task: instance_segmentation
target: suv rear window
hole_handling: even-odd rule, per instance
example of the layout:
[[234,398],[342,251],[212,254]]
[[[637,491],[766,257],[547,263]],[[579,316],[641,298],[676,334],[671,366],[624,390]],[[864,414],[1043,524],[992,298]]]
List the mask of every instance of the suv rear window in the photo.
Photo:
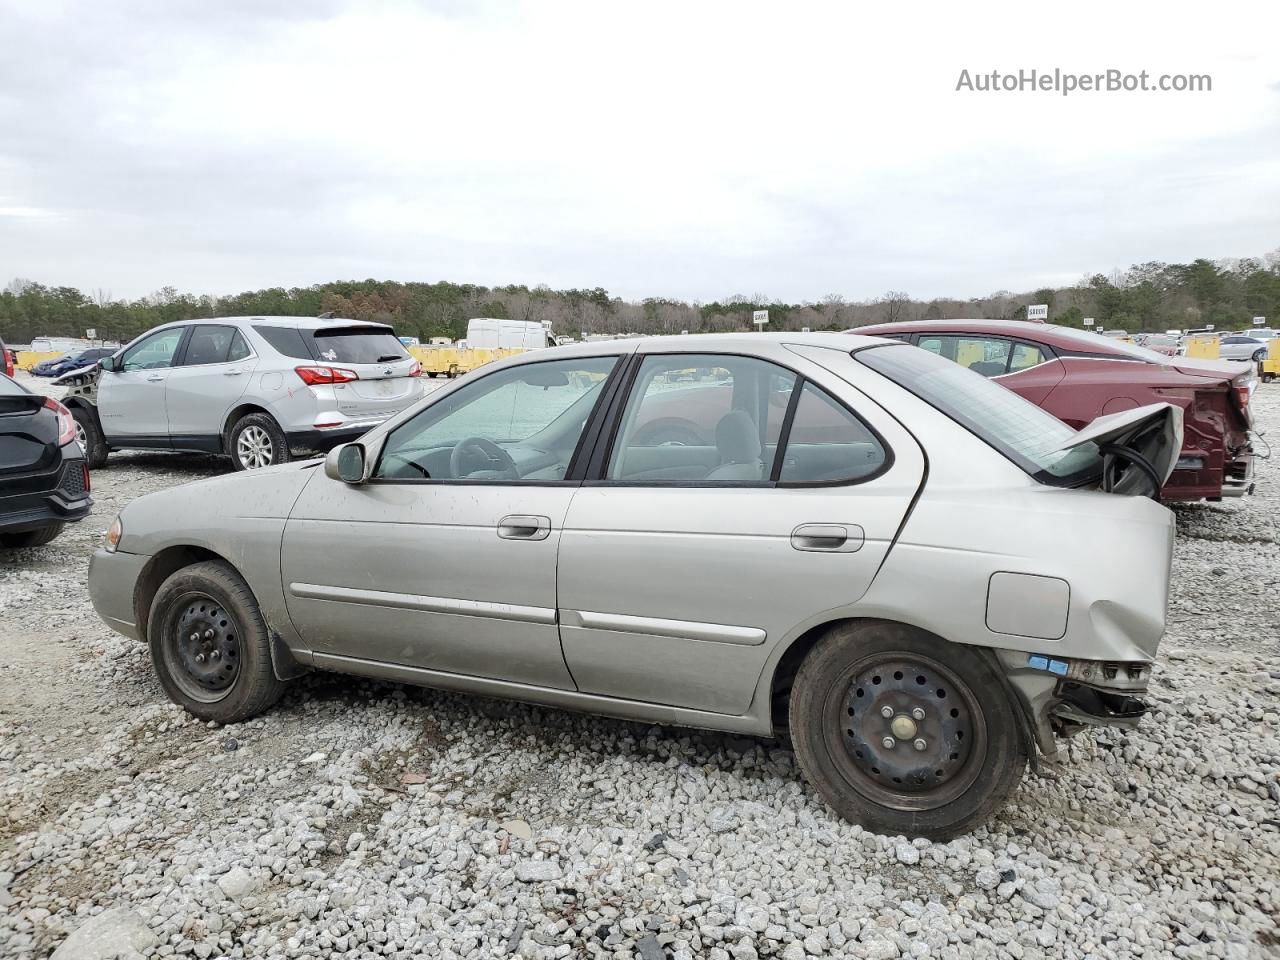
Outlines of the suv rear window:
[[1101,455],[1095,443],[1089,442],[1067,450],[1058,449],[1078,433],[1074,429],[1013,392],[964,367],[928,351],[885,346],[858,350],[853,355],[857,360],[933,406],[1015,463],[1037,481],[1058,486],[1076,485],[1096,477],[1101,469]]
[[362,327],[317,330],[313,332],[316,359],[332,362],[354,364],[370,364],[408,359],[408,353],[390,328]]

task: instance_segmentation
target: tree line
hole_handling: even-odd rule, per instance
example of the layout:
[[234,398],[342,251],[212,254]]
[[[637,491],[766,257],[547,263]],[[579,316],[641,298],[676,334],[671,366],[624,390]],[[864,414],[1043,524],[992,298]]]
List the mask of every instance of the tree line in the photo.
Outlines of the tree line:
[[733,296],[706,304],[658,297],[632,301],[612,296],[604,288],[558,290],[520,285],[492,287],[447,282],[339,281],[302,288],[269,288],[227,296],[193,295],[166,287],[134,301],[16,278],[0,294],[0,336],[8,343],[28,343],[36,336],[83,336],[92,328],[100,339],[126,341],[157,325],[177,320],[204,317],[258,315],[334,316],[390,323],[402,336],[462,338],[469,317],[491,317],[550,322],[555,335],[699,333],[752,329],[752,312],[769,310],[769,330],[842,330],[874,323],[902,320],[953,318],[1024,319],[1028,304],[1048,304],[1050,322],[1082,328],[1084,317],[1094,317],[1096,328],[1138,332],[1213,326],[1219,330],[1247,327],[1256,315],[1280,320],[1280,251],[1262,257],[1173,264],[1154,262],[1135,265],[1124,271],[1086,276],[1072,286],[1017,293],[1002,290],[981,298],[921,300],[897,290],[860,303],[832,293],[813,302],[784,303],[761,294]]

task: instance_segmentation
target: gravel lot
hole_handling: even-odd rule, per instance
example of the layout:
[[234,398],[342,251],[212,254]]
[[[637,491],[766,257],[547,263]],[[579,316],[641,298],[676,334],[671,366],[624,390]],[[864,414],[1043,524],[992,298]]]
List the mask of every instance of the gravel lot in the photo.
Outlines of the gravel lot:
[[[1073,741],[1057,779],[1028,778],[991,828],[945,844],[878,837],[837,819],[805,785],[790,752],[769,742],[607,720],[534,707],[321,674],[306,678],[265,718],[222,728],[197,723],[163,697],[143,649],[108,631],[93,614],[84,585],[88,558],[117,510],[140,494],[229,469],[211,457],[118,453],[94,477],[95,512],[50,546],[0,556],[0,958],[93,957],[123,955],[267,957],[734,957],[963,957],[1275,956],[1280,949],[1280,482],[1264,463],[1256,496],[1243,502],[1180,508],[1170,622],[1153,687],[1154,710],[1136,733],[1085,734]],[[1280,384],[1261,386],[1254,402],[1262,427],[1280,427]]]

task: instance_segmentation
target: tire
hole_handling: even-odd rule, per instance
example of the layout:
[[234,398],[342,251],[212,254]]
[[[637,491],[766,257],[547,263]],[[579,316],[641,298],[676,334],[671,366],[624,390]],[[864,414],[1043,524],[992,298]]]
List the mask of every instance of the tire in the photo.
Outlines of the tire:
[[251,413],[242,417],[233,425],[228,434],[226,448],[236,470],[241,471],[261,468],[287,462],[291,459],[287,439],[274,418],[264,413]]
[[63,522],[54,522],[40,529],[16,533],[0,534],[0,547],[16,549],[41,546],[50,543],[61,533],[65,526]]
[[163,582],[153,600],[147,620],[147,634],[154,670],[169,699],[202,720],[235,723],[260,714],[277,702],[287,685],[274,674],[270,652],[270,636],[252,591],[238,573],[221,561],[206,561],[180,569]]
[[[837,626],[810,651],[797,673],[789,705],[790,733],[800,765],[811,784],[842,817],[877,833],[943,840],[980,826],[1000,808],[1021,779],[1027,760],[1017,717],[999,677],[980,652],[902,625],[879,620]],[[894,712],[887,718],[880,712],[887,707]]]
[[435,379],[438,375],[438,371],[427,371],[427,376],[431,379]]
[[1256,351],[1252,356],[1252,360],[1257,363],[1261,363],[1267,357],[1267,350],[1264,348]]
[[1272,382],[1275,378],[1275,374],[1268,372],[1263,373],[1261,378],[1264,383],[1268,383]]
[[95,412],[91,409],[79,406],[71,407],[71,413],[76,425],[77,439],[84,451],[87,464],[90,469],[99,469],[106,463],[109,451]]

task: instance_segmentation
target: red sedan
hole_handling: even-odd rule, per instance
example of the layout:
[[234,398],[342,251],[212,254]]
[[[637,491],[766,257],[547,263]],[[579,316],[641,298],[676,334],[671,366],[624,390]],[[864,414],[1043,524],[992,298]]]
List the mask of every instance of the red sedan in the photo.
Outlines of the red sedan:
[[939,320],[871,325],[847,332],[900,339],[949,358],[993,379],[1078,429],[1100,416],[1156,402],[1170,402],[1184,411],[1184,443],[1176,468],[1161,494],[1168,501],[1215,500],[1252,493],[1253,455],[1249,434],[1252,423],[1249,400],[1254,378],[1252,365],[1165,355],[1097,335],[1051,324],[989,320]]

